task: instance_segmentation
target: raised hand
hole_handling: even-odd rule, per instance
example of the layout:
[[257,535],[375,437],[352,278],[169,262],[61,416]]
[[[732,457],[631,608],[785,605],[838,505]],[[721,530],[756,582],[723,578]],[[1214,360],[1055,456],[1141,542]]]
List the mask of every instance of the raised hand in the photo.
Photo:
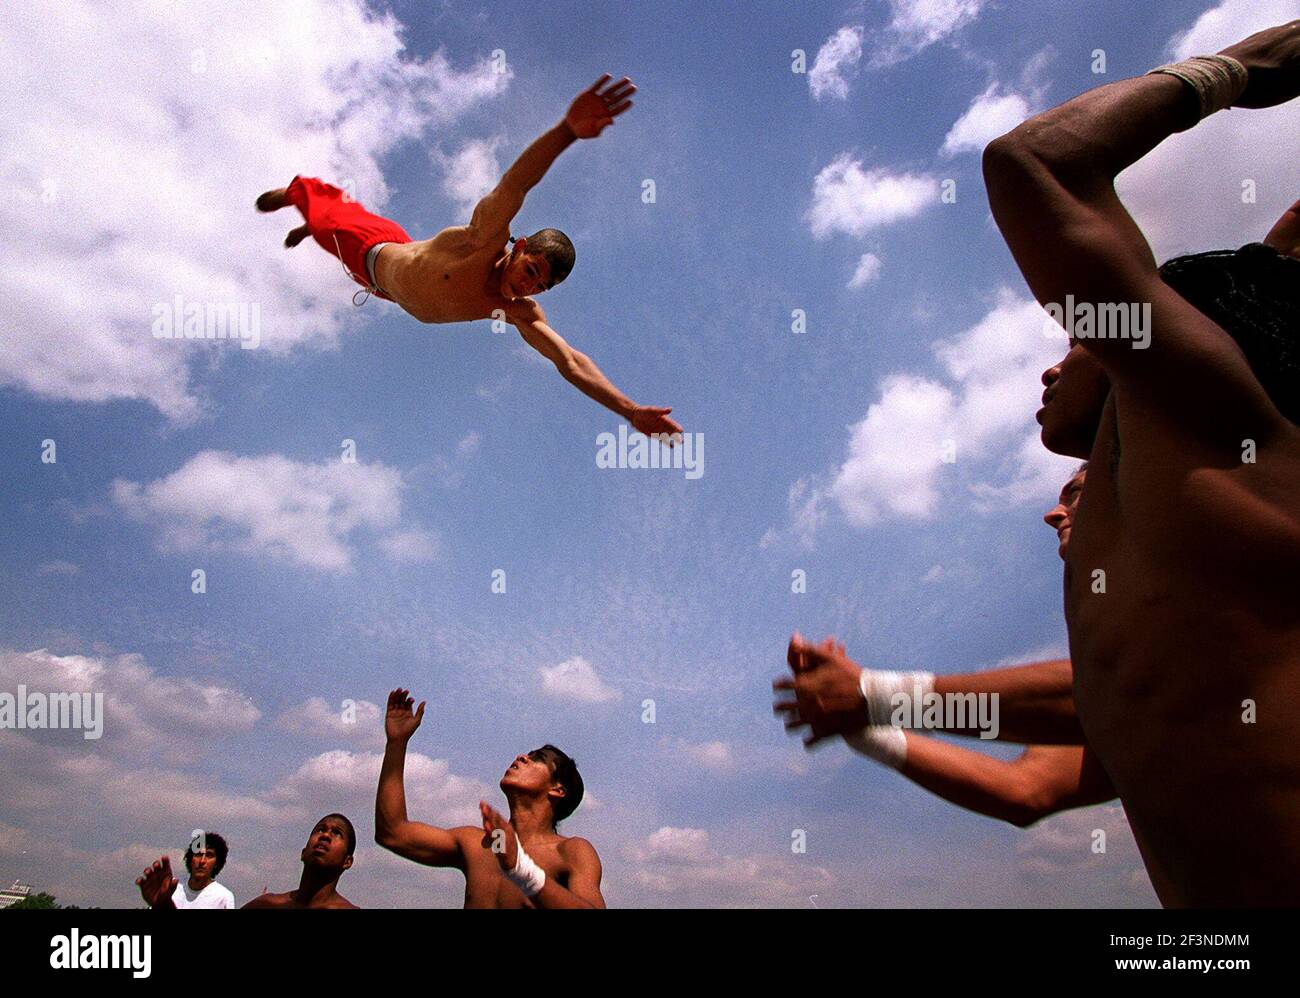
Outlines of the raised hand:
[[1265,108],[1283,103],[1300,95],[1300,19],[1255,33],[1242,41],[1222,50],[1219,54],[1235,58],[1245,66],[1249,74],[1249,81],[1245,90],[1233,106],[1251,108]]
[[480,810],[483,820],[484,837],[482,841],[483,846],[493,851],[504,873],[512,870],[518,858],[518,839],[513,827],[503,816],[484,801],[480,801]]
[[602,90],[601,89],[612,77],[605,73],[593,86],[579,94],[566,113],[564,121],[578,139],[593,139],[618,116],[632,105],[630,98],[637,88],[626,77]]
[[418,711],[413,710],[414,699],[409,695],[409,690],[399,688],[394,690],[389,694],[385,719],[385,734],[389,740],[407,740],[413,735],[421,723],[426,703],[422,701],[419,705]]
[[141,877],[136,879],[135,883],[140,890],[144,900],[150,907],[169,906],[172,894],[178,885],[172,873],[169,857],[164,856],[143,871]]
[[[672,407],[637,406],[629,420],[635,429],[648,436],[659,434],[669,436],[675,434],[679,435],[683,433],[683,429],[681,425],[669,417]],[[671,447],[676,441],[669,440]]]
[[848,658],[844,645],[829,637],[813,646],[796,633],[788,645],[787,660],[794,675],[773,681],[773,692],[793,692],[794,700],[778,700],[773,703],[774,713],[784,716],[786,730],[793,733],[804,727],[810,728],[804,743],[808,747],[826,738],[860,729],[870,723],[870,716],[859,685],[861,667]]

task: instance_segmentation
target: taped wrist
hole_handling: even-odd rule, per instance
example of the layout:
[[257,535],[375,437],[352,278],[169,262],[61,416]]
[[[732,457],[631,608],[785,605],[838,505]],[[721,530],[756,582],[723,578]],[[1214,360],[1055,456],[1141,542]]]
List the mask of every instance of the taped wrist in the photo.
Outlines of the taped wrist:
[[921,717],[921,698],[934,690],[934,674],[927,672],[897,672],[882,670],[863,669],[859,681],[859,687],[866,702],[871,725],[890,725],[895,706],[894,701],[895,696],[902,694],[913,701],[913,709],[907,713],[909,717]]
[[533,897],[545,887],[546,877],[545,872],[527,855],[520,842],[517,846],[517,858],[514,867],[506,873],[507,878],[528,897]]
[[885,724],[866,727],[857,731],[843,734],[843,740],[853,750],[895,770],[900,770],[906,761],[907,747],[907,738],[904,731],[891,725]]
[[1196,57],[1160,66],[1150,71],[1147,75],[1164,74],[1175,76],[1192,88],[1198,99],[1201,119],[1220,110],[1230,107],[1243,93],[1248,83],[1248,72],[1245,66],[1235,58],[1219,55]]

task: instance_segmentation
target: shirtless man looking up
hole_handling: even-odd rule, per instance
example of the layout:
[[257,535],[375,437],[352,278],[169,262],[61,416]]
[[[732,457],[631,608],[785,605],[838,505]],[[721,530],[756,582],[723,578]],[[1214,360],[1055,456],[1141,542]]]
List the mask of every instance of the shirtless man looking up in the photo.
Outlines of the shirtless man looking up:
[[582,780],[572,759],[551,745],[514,758],[499,783],[509,802],[509,819],[480,800],[481,825],[442,829],[406,818],[404,767],[407,743],[422,721],[425,703],[415,710],[408,690],[398,689],[389,694],[385,724],[387,741],[377,793],[375,826],[378,845],[426,866],[459,868],[466,877],[464,908],[605,908],[600,890],[601,864],[596,851],[586,839],[559,835],[555,825],[575,810],[583,794]]

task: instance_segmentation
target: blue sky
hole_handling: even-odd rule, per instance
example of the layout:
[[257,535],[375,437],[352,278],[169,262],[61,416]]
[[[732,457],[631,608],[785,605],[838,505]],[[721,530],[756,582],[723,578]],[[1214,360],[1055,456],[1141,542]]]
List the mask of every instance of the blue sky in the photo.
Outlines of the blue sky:
[[[102,743],[0,731],[10,761],[0,785],[0,879],[18,877],[78,904],[133,905],[133,871],[206,825],[232,841],[227,881],[240,900],[296,881],[296,851],[319,812],[345,810],[369,843],[380,721],[366,711],[399,684],[431,703],[411,750],[412,817],[464,824],[515,753],[550,740],[576,756],[592,797],[565,826],[601,851],[611,905],[900,905],[1152,905],[1155,900],[1117,806],[1066,814],[1025,832],[954,809],[838,746],[808,756],[771,716],[769,690],[791,631],[837,636],[863,665],[956,672],[1065,652],[1055,537],[1039,519],[1072,466],[1033,444],[1037,372],[1058,355],[988,214],[977,150],[1001,130],[1080,91],[1300,14],[1294,1],[1065,4],[919,0],[849,4],[377,5],[311,0],[291,16],[251,7],[242,19],[143,6],[132,19],[58,7],[61,32],[37,31],[27,12],[7,12],[2,79],[41,112],[0,124],[0,175],[11,287],[0,310],[0,458],[7,484],[0,538],[0,688],[85,678],[110,698]],[[541,299],[551,324],[638,402],[663,405],[704,442],[704,474],[596,467],[596,436],[619,426],[508,333],[481,323],[424,327],[378,299],[354,310],[339,264],[310,243],[288,253],[279,242],[297,218],[254,214],[253,197],[298,172],[344,183],[419,239],[465,220],[474,196],[603,71],[635,80],[636,105],[597,140],[571,147],[529,197],[513,231],[560,226],[578,247],[572,278]],[[1171,140],[1120,185],[1160,255],[1256,240],[1296,194],[1285,150],[1261,141],[1281,118],[1273,111]],[[459,905],[459,877],[406,864],[365,843],[342,890],[361,905]],[[258,305],[262,345],[153,339],[150,308],[177,296]],[[337,723],[341,701],[362,703],[357,725]],[[1088,851],[1092,828],[1112,835],[1106,857]],[[946,439],[957,445],[953,465],[928,457]],[[1258,182],[1257,204],[1235,196],[1242,178]],[[808,832],[808,854],[791,854],[792,830]],[[791,593],[793,570],[807,572],[808,593]],[[206,572],[207,593],[189,591],[194,568]],[[342,441],[355,441],[357,464],[340,461]]]

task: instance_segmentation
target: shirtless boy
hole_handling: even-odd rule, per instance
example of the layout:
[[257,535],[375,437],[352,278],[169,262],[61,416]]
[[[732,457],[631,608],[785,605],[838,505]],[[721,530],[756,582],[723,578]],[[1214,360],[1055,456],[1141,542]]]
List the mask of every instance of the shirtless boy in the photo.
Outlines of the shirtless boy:
[[552,327],[534,297],[566,279],[575,262],[574,248],[565,233],[549,227],[527,237],[511,237],[510,225],[527,196],[559,155],[577,139],[593,139],[630,106],[635,87],[627,78],[608,85],[608,73],[574,100],[563,120],[534,141],[475,208],[468,225],[447,227],[431,238],[413,241],[397,223],[373,214],[338,188],[312,178],[296,177],[288,187],[265,192],[256,200],[259,211],[272,212],[294,204],[306,221],[287,235],[285,246],[294,247],[310,236],[341,261],[348,274],[375,295],[393,301],[421,323],[449,323],[491,319],[512,323],[527,343],[554,364],[561,375],[583,393],[630,422],[641,433],[668,437],[683,430],[669,415],[671,408],[638,405],[616,388],[588,356],[569,345]]
[[600,890],[601,864],[595,849],[583,838],[560,836],[555,825],[575,810],[583,795],[583,783],[571,758],[549,745],[514,759],[499,782],[509,804],[509,819],[480,800],[481,825],[444,829],[407,819],[403,773],[407,743],[422,721],[425,703],[415,710],[408,690],[398,689],[389,694],[385,724],[387,743],[377,792],[375,829],[378,845],[426,866],[459,868],[466,877],[464,908],[605,908]]

